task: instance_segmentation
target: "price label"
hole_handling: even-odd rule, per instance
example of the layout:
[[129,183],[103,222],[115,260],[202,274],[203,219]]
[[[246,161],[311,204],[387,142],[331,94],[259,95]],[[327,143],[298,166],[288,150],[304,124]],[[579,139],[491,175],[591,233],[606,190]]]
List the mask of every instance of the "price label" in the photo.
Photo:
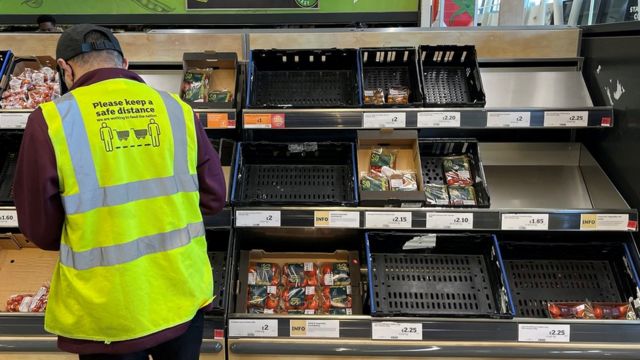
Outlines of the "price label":
[[258,129],[281,128],[285,128],[285,114],[244,114],[244,128],[251,129],[249,128]]
[[11,227],[13,228],[18,227],[18,223],[17,212],[14,210],[0,210],[0,227]]
[[242,211],[238,210],[236,213],[236,226],[241,227],[281,227],[281,211]]
[[549,227],[549,214],[502,214],[502,230],[542,230],[546,231]]
[[340,320],[290,320],[290,337],[327,338],[339,338]]
[[28,118],[31,113],[2,113],[0,116],[0,129],[24,129],[26,126]]
[[417,127],[443,127],[447,128],[454,127],[460,127],[461,119],[460,112],[421,112],[417,114]]
[[402,128],[406,127],[406,113],[400,112],[396,113],[386,112],[374,112],[370,113],[364,113],[363,118],[363,128]]
[[207,128],[211,128],[218,129],[222,128],[225,129],[229,127],[229,117],[228,113],[207,113],[206,116],[207,124]]
[[625,231],[629,230],[636,231],[636,224],[629,221],[629,214],[581,214],[581,223],[580,230],[610,231]]
[[366,226],[370,228],[411,228],[412,224],[412,212],[366,212]]
[[278,337],[278,320],[252,319],[231,319],[229,322],[229,336],[234,337]]
[[372,322],[372,339],[377,340],[422,340],[422,323],[409,323],[387,322]]
[[360,228],[360,212],[336,211],[315,211],[314,227],[328,227],[351,228]]
[[523,342],[570,342],[570,325],[564,325],[556,324],[558,325],[526,324],[519,324],[518,333],[518,341]]
[[487,127],[530,127],[531,112],[487,112]]
[[473,229],[473,213],[427,213],[427,218],[426,225],[427,229]]
[[548,111],[544,113],[544,127],[586,127],[588,124],[588,111],[561,112],[557,111]]

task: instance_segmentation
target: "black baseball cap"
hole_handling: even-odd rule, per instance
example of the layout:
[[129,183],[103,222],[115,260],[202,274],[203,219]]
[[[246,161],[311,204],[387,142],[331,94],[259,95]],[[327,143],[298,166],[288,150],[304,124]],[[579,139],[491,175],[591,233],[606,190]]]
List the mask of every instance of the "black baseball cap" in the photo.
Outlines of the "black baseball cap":
[[[72,27],[63,32],[59,39],[57,44],[56,55],[57,59],[61,58],[66,61],[78,55],[94,51],[107,50],[113,50],[123,55],[119,42],[110,30],[100,26],[89,24],[80,24]],[[108,40],[93,42],[89,42],[85,41],[86,34],[94,31],[101,32]]]

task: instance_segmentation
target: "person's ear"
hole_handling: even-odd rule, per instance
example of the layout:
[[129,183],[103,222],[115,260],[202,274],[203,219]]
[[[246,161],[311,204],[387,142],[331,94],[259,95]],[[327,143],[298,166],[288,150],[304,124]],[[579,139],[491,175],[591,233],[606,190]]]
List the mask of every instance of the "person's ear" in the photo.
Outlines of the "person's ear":
[[71,88],[73,84],[74,80],[74,76],[73,69],[66,61],[62,59],[58,59],[57,61],[58,65],[62,70],[63,71],[64,79],[60,79],[64,81],[67,86],[67,88]]
[[129,63],[128,59],[127,58],[123,58],[122,67],[124,69],[128,69]]

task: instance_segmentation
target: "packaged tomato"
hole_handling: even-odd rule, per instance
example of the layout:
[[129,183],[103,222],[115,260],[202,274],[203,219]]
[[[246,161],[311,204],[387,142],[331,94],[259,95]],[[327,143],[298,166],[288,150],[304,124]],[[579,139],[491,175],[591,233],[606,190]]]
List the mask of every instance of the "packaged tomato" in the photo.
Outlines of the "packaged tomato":
[[283,286],[288,287],[294,286],[295,287],[318,286],[318,270],[317,265],[312,262],[306,262],[304,263],[288,263],[283,266]]
[[[351,285],[345,286],[325,286],[322,291],[322,310],[324,314],[328,314],[335,313],[333,309],[352,309],[352,300]],[[345,310],[345,314],[347,311]]]
[[38,291],[33,297],[29,306],[28,312],[45,312],[48,301],[49,287],[50,287],[49,283],[44,283]]
[[548,303],[548,309],[549,315],[555,319],[605,319],[632,320],[636,320],[636,314],[630,303],[602,303],[586,301],[582,303]]
[[33,295],[29,294],[20,294],[16,295],[12,295],[7,301],[5,309],[8,312],[29,312],[29,308],[33,299]]
[[257,263],[249,265],[248,278],[248,285],[271,285],[275,286],[279,284],[281,278],[281,274],[280,265],[273,263]]
[[292,310],[304,310],[306,302],[306,292],[305,287],[292,287],[284,289],[282,296],[284,310],[288,312]]
[[351,281],[349,269],[349,264],[345,262],[338,262],[334,263],[326,263],[322,265],[321,270],[321,286],[340,286],[351,285]]
[[256,308],[264,310],[270,310],[270,312],[274,312],[278,309],[280,302],[279,298],[280,292],[278,286],[268,285],[249,285],[248,289],[248,293],[247,308]]

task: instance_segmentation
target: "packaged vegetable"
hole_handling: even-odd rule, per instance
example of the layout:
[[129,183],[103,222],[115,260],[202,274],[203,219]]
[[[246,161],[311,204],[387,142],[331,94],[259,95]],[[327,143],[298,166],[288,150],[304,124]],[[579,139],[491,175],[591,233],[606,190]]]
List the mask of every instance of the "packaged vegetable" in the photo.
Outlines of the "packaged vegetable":
[[448,188],[450,200],[450,205],[477,205],[476,195],[473,187],[469,186],[449,186]]
[[375,172],[370,172],[368,173],[362,173],[361,175],[360,182],[361,190],[366,191],[389,191],[389,182],[387,178],[383,175]]
[[197,69],[186,70],[184,77],[181,90],[182,92],[182,99],[186,101],[195,102],[204,102],[206,99],[206,89],[208,84],[207,75],[207,70]]
[[397,86],[389,88],[389,94],[388,92],[387,102],[390,104],[397,104],[401,105],[408,104],[410,91],[408,87],[404,86]]
[[275,311],[279,305],[280,289],[276,286],[270,285],[266,286],[262,285],[249,285],[248,290],[248,299],[247,308],[259,308],[273,310]]
[[321,270],[321,285],[326,286],[342,286],[351,284],[351,279],[349,269],[349,264],[345,262],[338,262],[334,263],[326,263],[322,265]]
[[249,265],[248,277],[248,281],[247,279],[249,285],[278,285],[280,282],[281,274],[279,265],[274,263],[257,263]]
[[318,286],[318,268],[316,264],[312,262],[305,262],[303,263],[288,263],[283,266],[283,285],[288,286]]
[[351,285],[345,286],[328,286],[324,287],[322,292],[323,302],[322,306],[324,313],[329,313],[332,308],[352,308]]
[[425,190],[426,200],[427,204],[434,205],[449,205],[450,203],[448,190],[446,185],[430,184],[426,184],[424,188]]
[[444,157],[443,166],[446,178],[447,185],[468,186],[473,185],[474,182],[471,173],[470,161],[468,157],[463,155],[464,156],[458,156]]
[[373,148],[370,156],[370,170],[380,173],[382,168],[386,166],[392,169],[396,169],[397,150],[389,149],[387,148],[377,147]]
[[231,101],[232,97],[232,95],[230,91],[226,90],[214,90],[208,92],[207,101],[211,103],[226,103]]
[[375,89],[365,89],[364,92],[364,103],[368,105],[383,105],[385,102],[385,98],[383,89],[377,88]]

